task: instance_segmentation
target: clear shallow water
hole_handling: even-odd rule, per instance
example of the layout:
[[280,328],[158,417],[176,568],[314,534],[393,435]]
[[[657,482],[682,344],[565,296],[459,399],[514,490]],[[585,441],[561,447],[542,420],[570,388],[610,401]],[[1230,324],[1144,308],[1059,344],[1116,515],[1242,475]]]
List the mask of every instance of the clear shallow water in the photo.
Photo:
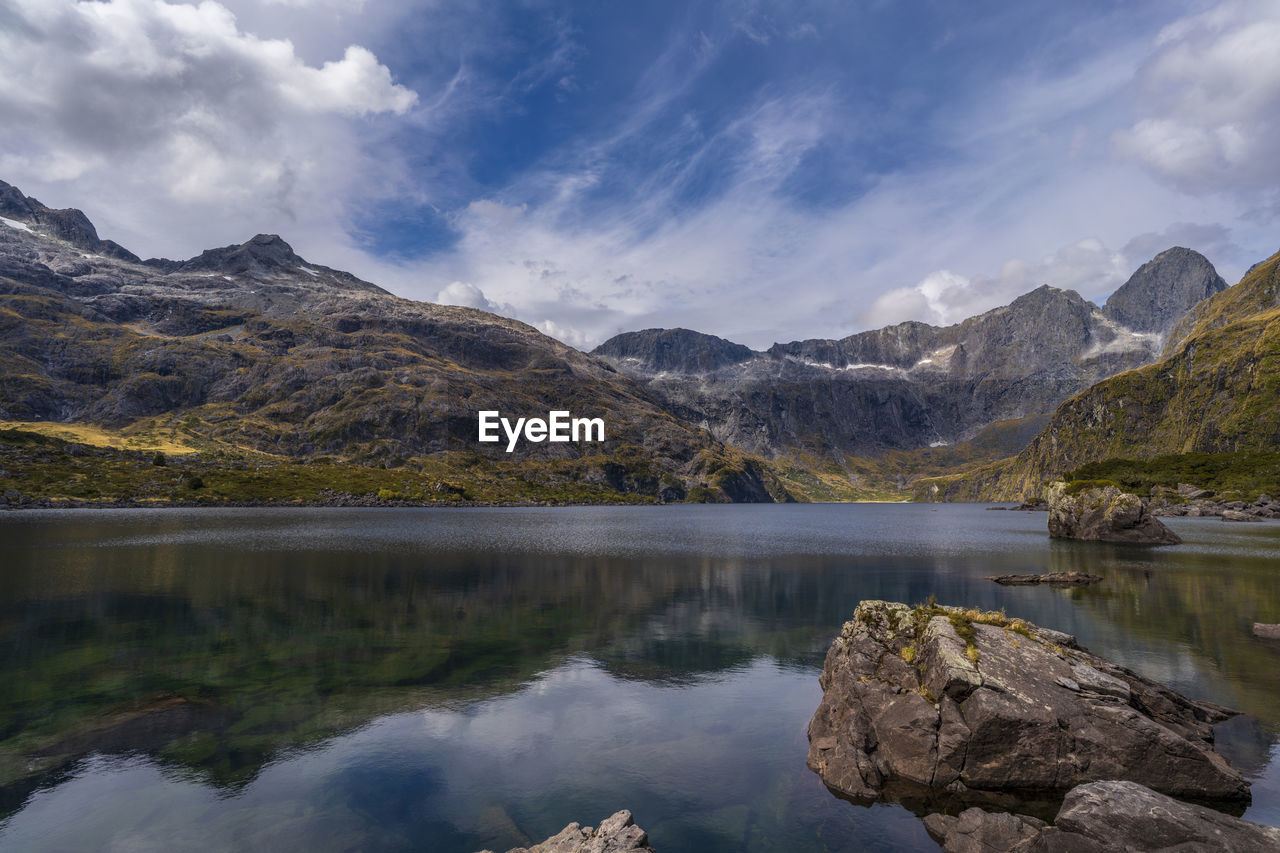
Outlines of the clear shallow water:
[[[896,806],[861,807],[834,798],[804,766],[805,726],[820,697],[816,678],[830,638],[864,597],[993,607],[1074,634],[1094,650],[1179,690],[1248,712],[1219,729],[1219,746],[1255,783],[1251,819],[1280,825],[1280,646],[1250,637],[1252,621],[1280,622],[1280,525],[1174,519],[1187,545],[1158,551],[1047,540],[1044,513],[989,512],[976,506],[814,505],[470,510],[128,510],[3,514],[0,526],[0,850],[150,849],[403,850],[475,851],[537,841],[575,820],[590,824],[626,806],[661,850],[935,850],[915,816]],[[1001,588],[983,575],[1073,569],[1102,573],[1105,583],[1084,589]]]

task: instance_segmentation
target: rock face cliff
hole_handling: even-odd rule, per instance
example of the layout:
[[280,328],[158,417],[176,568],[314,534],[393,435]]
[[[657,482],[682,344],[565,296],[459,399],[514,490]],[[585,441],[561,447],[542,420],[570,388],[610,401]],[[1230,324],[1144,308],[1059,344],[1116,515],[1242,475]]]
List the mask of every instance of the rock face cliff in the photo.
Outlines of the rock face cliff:
[[[78,210],[52,211],[5,183],[0,193],[0,420],[90,422],[117,429],[150,428],[209,442],[211,448],[238,448],[299,458],[331,456],[367,465],[394,466],[431,453],[464,454],[481,466],[529,464],[511,476],[566,483],[586,481],[615,492],[679,499],[698,488],[703,499],[761,501],[787,497],[761,464],[677,417],[644,385],[520,322],[468,308],[436,305],[401,299],[348,273],[306,261],[277,235],[258,235],[242,244],[212,249],[186,261],[144,260],[99,237],[86,216]],[[552,408],[606,420],[606,440],[600,444],[524,442],[508,455],[503,444],[479,444],[477,412],[488,409],[514,417],[545,417]]]
[[[1186,282],[1212,267],[1199,254],[1173,249],[1143,268],[1118,294],[1116,315],[1142,317],[1143,329],[1131,329],[1074,292],[1043,286],[1004,306],[945,328],[912,321],[835,340],[814,339],[775,345],[763,353],[688,330],[650,330],[617,335],[592,352],[621,371],[643,381],[685,417],[706,425],[719,439],[769,457],[794,452],[874,456],[886,451],[950,445],[970,439],[991,423],[1046,415],[1066,398],[1111,375],[1149,363],[1158,356],[1169,318],[1196,287]],[[1170,270],[1192,270],[1170,284]]]

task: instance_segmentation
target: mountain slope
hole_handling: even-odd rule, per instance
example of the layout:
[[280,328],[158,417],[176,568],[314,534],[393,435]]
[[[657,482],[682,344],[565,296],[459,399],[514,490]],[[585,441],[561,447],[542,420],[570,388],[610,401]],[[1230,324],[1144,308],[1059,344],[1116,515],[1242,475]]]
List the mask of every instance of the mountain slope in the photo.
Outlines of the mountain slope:
[[1189,332],[1172,353],[1157,363],[1110,377],[1061,404],[1046,429],[1015,457],[961,476],[921,482],[917,494],[944,499],[1020,499],[1039,494],[1045,481],[1085,464],[1111,458],[1149,459],[1169,453],[1265,452],[1280,445],[1280,252],[1252,269],[1239,284],[1202,302],[1184,322]]
[[[673,415],[648,389],[604,364],[516,321],[470,309],[403,300],[350,274],[305,262],[279,237],[262,234],[243,244],[210,250],[188,261],[139,261],[132,254],[111,251],[89,226],[67,236],[59,222],[87,220],[79,211],[61,211],[51,221],[48,209],[5,184],[5,221],[0,228],[0,419],[19,422],[89,422],[122,431],[164,432],[213,453],[248,452],[303,459],[324,456],[368,466],[398,468],[446,458],[467,476],[510,480],[512,497],[635,495],[658,499],[772,500],[788,498],[762,464]],[[577,417],[604,417],[607,441],[597,444],[524,443],[509,455],[502,445],[477,442],[477,413],[487,408],[517,418],[565,408]]]

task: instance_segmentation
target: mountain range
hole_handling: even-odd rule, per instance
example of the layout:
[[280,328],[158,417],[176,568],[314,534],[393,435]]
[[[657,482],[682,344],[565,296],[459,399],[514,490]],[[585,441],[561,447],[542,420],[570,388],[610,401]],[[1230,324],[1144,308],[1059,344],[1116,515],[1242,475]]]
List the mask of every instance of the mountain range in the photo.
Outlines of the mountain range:
[[[949,327],[906,322],[840,339],[781,342],[761,352],[696,330],[654,329],[621,334],[584,354],[517,321],[481,311],[405,300],[355,276],[305,260],[277,235],[261,235],[184,260],[142,259],[98,233],[84,212],[51,209],[0,181],[0,418],[9,429],[6,447],[25,442],[23,472],[0,460],[0,486],[20,492],[91,500],[191,498],[181,483],[210,481],[200,498],[322,499],[318,473],[342,471],[387,500],[676,500],[771,501],[894,496],[920,476],[971,472],[931,483],[926,497],[1025,495],[1050,471],[1101,452],[1129,452],[1118,442],[1063,441],[1064,431],[1082,429],[1067,412],[1177,358],[1189,377],[1206,364],[1206,340],[1223,334],[1239,345],[1239,325],[1275,304],[1274,258],[1230,289],[1205,257],[1187,248],[1171,248],[1147,262],[1099,308],[1073,291],[1042,286],[1005,305]],[[476,442],[477,413],[490,409],[521,416],[543,415],[553,407],[607,420],[609,440],[599,445],[526,443],[513,452]],[[96,444],[115,448],[110,488],[54,436],[56,426],[102,437]],[[169,476],[140,464],[162,446],[178,461]],[[296,485],[277,494],[255,486],[246,470]],[[1089,444],[1089,452],[1044,451]],[[1227,446],[1207,439],[1189,446]]]
[[1105,379],[1061,404],[1043,431],[1015,456],[958,476],[923,481],[916,486],[920,497],[960,500],[1021,499],[1040,495],[1046,480],[1090,463],[1113,459],[1149,460],[1181,454],[1265,454],[1280,450],[1280,257],[1280,252],[1250,269],[1241,282],[1198,303],[1175,325],[1162,358],[1155,363]]
[[946,328],[909,322],[834,340],[807,340],[775,345],[763,353],[687,329],[651,330],[620,334],[592,351],[621,372],[645,382],[672,407],[708,428],[720,439],[770,458],[795,451],[870,457],[886,451],[951,445],[971,439],[993,422],[1047,415],[1064,399],[1106,377],[1156,360],[1171,328],[1196,302],[1227,287],[1207,260],[1194,251],[1174,247],[1143,266],[1100,308],[1074,292],[1044,285],[1003,306]]

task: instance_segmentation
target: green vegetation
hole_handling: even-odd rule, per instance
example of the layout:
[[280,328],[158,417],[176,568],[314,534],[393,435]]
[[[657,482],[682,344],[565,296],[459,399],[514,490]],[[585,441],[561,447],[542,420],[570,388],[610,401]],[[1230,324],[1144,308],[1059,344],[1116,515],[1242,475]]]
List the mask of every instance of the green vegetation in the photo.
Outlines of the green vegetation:
[[1073,477],[1068,477],[1068,482],[1063,492],[1066,496],[1073,496],[1092,489],[1104,489],[1110,487],[1121,487],[1115,480],[1095,477],[1089,478],[1077,479]]
[[[461,502],[654,503],[654,496],[620,490],[604,482],[592,482],[599,467],[612,466],[624,476],[634,470],[634,460],[604,456],[536,463],[529,461],[498,463],[457,452],[407,460],[393,469],[327,459],[303,460],[246,452],[225,451],[184,455],[159,468],[153,464],[151,454],[74,445],[29,430],[0,430],[0,490],[18,490],[26,501],[46,499],[55,502],[196,502],[204,504],[269,503],[291,504],[357,501],[390,504],[447,505]],[[707,496],[721,494],[704,488]]]
[[1183,483],[1213,490],[1220,494],[1227,493],[1237,495],[1246,500],[1253,500],[1262,494],[1280,495],[1280,452],[1241,452],[1237,453],[1202,453],[1168,454],[1149,459],[1129,459],[1113,458],[1084,465],[1067,473],[1068,492],[1077,488],[1078,483],[1103,478],[1127,491],[1148,497],[1156,486],[1174,487]]
[[932,597],[928,602],[914,606],[911,611],[910,642],[900,653],[908,663],[913,663],[917,656],[916,648],[923,640],[925,630],[931,619],[940,616],[947,619],[957,635],[966,646],[965,652],[967,659],[976,664],[979,658],[979,652],[976,643],[977,635],[974,626],[978,624],[999,627],[1030,639],[1035,639],[1029,624],[1020,619],[1008,617],[1004,611],[986,611],[939,606]]

